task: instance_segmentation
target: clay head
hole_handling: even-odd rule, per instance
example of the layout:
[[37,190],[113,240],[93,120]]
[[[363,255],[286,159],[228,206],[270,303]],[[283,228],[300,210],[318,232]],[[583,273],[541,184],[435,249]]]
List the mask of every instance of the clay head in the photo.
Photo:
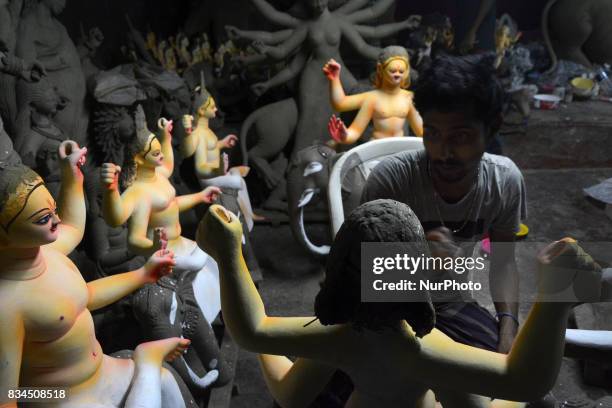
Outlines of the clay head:
[[350,214],[343,224],[333,242],[326,266],[326,275],[315,301],[315,314],[323,325],[351,323],[354,327],[375,330],[381,330],[387,327],[394,327],[402,320],[406,320],[418,336],[423,336],[433,329],[435,321],[435,314],[428,291],[422,292],[421,302],[393,303],[361,303],[361,242],[378,242],[399,243],[404,253],[416,257],[429,254],[427,242],[419,220],[408,205],[392,200],[377,200],[361,205]]
[[39,81],[34,83],[24,83],[24,96],[32,109],[43,115],[52,117],[56,115],[58,111],[63,110],[68,103],[68,100],[59,93],[58,89],[47,80],[43,78]]
[[0,247],[7,248],[34,248],[54,242],[57,238],[60,220],[56,213],[57,207],[55,201],[45,186],[41,177],[32,170],[26,166],[20,164],[0,167]]
[[321,15],[326,10],[327,10],[329,2],[328,0],[306,0],[309,8],[314,16],[316,17]]
[[374,83],[375,87],[380,88],[384,86],[407,88],[410,86],[410,67],[409,54],[405,48],[398,46],[390,46],[383,49],[378,58],[376,75]]
[[200,85],[194,89],[194,96],[193,105],[195,110],[198,117],[203,117],[209,119],[215,118],[218,110],[215,102],[212,96],[206,88],[204,73],[202,71],[200,74]]
[[137,108],[135,115],[136,134],[135,153],[134,160],[137,166],[156,167],[162,164],[164,157],[161,149],[161,145],[156,136],[148,129],[143,108],[139,105]]
[[60,145],[59,141],[49,140],[42,145],[37,154],[36,160],[37,168],[43,177],[49,182],[48,176],[54,175],[58,175],[60,171],[60,162],[58,150]]

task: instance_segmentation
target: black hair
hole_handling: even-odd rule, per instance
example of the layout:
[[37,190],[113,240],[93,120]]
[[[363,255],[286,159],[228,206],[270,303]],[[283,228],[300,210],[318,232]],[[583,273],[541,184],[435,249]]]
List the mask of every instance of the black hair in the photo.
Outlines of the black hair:
[[387,327],[396,328],[399,321],[406,320],[418,336],[422,337],[433,329],[435,322],[435,314],[428,291],[423,292],[422,302],[395,302],[361,303],[361,242],[386,242],[401,243],[407,253],[428,254],[429,251],[422,226],[413,211],[405,204],[392,200],[376,200],[363,204],[355,209],[345,221],[337,234],[327,260],[326,275],[315,301],[315,315],[323,325],[351,323],[357,329],[366,328],[370,330],[378,331]]
[[470,113],[474,119],[481,121],[488,127],[500,126],[499,119],[503,113],[504,91],[496,75],[494,68],[495,56],[491,53],[464,56],[453,56],[445,54],[441,54],[434,58],[421,74],[415,90],[415,105],[421,114],[429,111],[452,112],[457,111]]

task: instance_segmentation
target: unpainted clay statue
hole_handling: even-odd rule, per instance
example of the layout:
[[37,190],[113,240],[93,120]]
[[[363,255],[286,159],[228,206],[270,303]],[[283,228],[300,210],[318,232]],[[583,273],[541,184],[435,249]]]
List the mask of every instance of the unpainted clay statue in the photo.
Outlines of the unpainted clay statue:
[[[236,191],[238,195],[238,202],[241,212],[244,216],[249,229],[253,228],[253,219],[257,217],[253,211],[244,177],[248,174],[249,168],[245,166],[228,168],[228,156],[220,153],[222,149],[230,149],[234,147],[238,140],[236,135],[231,134],[220,140],[209,127],[209,121],[216,117],[217,109],[216,102],[204,86],[202,75],[200,87],[196,89],[196,94],[194,100],[194,110],[197,117],[189,115],[183,115],[183,126],[186,130],[187,134],[183,141],[182,146],[184,157],[194,156],[195,160],[196,174],[202,186],[213,186]],[[193,124],[194,118],[196,123],[195,128]]]
[[[136,135],[128,157],[133,163],[123,170],[129,174],[126,191],[119,195],[119,178],[122,168],[112,163],[106,163],[102,166],[101,175],[104,217],[108,224],[115,227],[128,222],[128,245],[133,252],[147,256],[159,249],[160,243],[167,241],[168,247],[175,255],[174,279],[187,279],[181,275],[187,274],[191,278],[184,287],[189,297],[195,300],[189,304],[189,319],[185,319],[185,327],[180,327],[184,320],[179,320],[179,331],[191,325],[203,349],[196,350],[205,368],[209,367],[212,354],[218,365],[219,377],[224,378],[225,369],[210,324],[216,317],[220,310],[218,271],[216,263],[192,241],[181,236],[181,226],[179,222],[179,213],[205,203],[211,204],[222,192],[216,187],[209,187],[198,193],[178,196],[169,180],[174,170],[174,159],[172,147],[172,121],[159,120],[163,135],[161,141],[147,129],[146,120],[143,109],[139,106],[135,114]],[[147,335],[152,336],[176,331],[175,318],[167,314],[160,314],[159,310],[164,310],[164,304],[172,305],[173,291],[163,291],[163,296],[158,296],[153,292],[161,290],[145,287],[137,296],[149,298],[149,302],[135,302],[136,312],[141,322],[147,329]],[[183,362],[180,358],[174,365],[189,384],[190,372],[181,369]],[[185,337],[189,334],[183,331]]]
[[[559,277],[563,277],[563,283],[588,288],[577,301],[600,298],[601,269],[574,241],[567,239],[551,244],[540,253],[540,295],[518,335],[509,356],[457,343],[435,328],[435,314],[428,291],[414,292],[413,302],[361,303],[361,242],[388,242],[403,243],[402,250],[410,256],[429,254],[428,245],[419,220],[407,205],[391,200],[377,200],[359,206],[347,219],[335,238],[327,263],[325,279],[315,301],[315,317],[270,317],[241,257],[240,240],[242,229],[236,216],[219,206],[212,206],[198,228],[197,242],[217,260],[221,268],[222,303],[224,318],[236,342],[250,351],[260,353],[260,363],[269,390],[281,406],[308,406],[338,368],[347,373],[354,383],[355,389],[346,407],[406,406],[424,408],[436,408],[436,397],[444,407],[463,407],[472,405],[458,403],[447,397],[450,390],[518,401],[536,400],[546,394],[556,381],[563,354],[567,318],[573,303],[548,295],[559,290]],[[501,406],[487,398],[483,398],[479,406]],[[524,403],[506,403],[506,407],[525,407]],[[297,356],[295,363],[283,356]]]
[[[66,0],[25,0],[18,32],[16,48],[16,55],[27,61],[39,60],[46,71],[49,81],[71,102],[65,109],[57,114],[56,123],[62,131],[74,138],[80,138],[77,142],[84,143],[88,124],[88,117],[85,107],[86,84],[79,53],[65,28],[56,18],[64,9],[66,5]],[[27,103],[20,97],[22,92],[19,82],[17,88],[17,107],[20,112]]]
[[45,78],[37,82],[22,84],[20,98],[22,107],[17,118],[17,133],[15,139],[15,148],[22,158],[25,164],[35,168],[38,152],[45,143],[61,142],[67,139],[66,134],[59,126],[57,122],[58,114],[66,108],[69,104],[63,96],[59,94],[57,87],[54,86]]
[[4,124],[0,115],[0,165],[13,164],[17,164],[21,163],[21,159],[19,155],[15,150],[11,139],[4,128]]
[[391,46],[384,49],[379,56],[378,61],[375,80],[375,90],[357,95],[346,96],[340,80],[340,74],[341,66],[335,60],[331,60],[324,66],[323,70],[330,82],[330,95],[334,111],[343,112],[359,109],[359,113],[349,128],[345,126],[342,120],[334,115],[331,119],[329,125],[329,131],[334,141],[343,144],[353,144],[360,138],[371,120],[374,126],[373,139],[404,136],[404,126],[407,119],[413,132],[421,138],[423,134],[423,120],[413,104],[414,94],[406,89],[410,84],[410,66],[408,53],[403,47]]
[[552,64],[548,72],[555,71],[559,59],[569,60],[589,67],[593,64],[612,64],[612,45],[611,41],[612,35],[612,2],[605,0],[585,0],[578,2],[570,0],[549,0],[543,12],[542,19],[542,28],[546,44],[552,60]]
[[[293,152],[294,153],[317,142],[326,142],[326,124],[332,113],[331,105],[326,95],[326,80],[320,73],[321,67],[332,58],[342,63],[340,52],[341,38],[346,39],[361,56],[374,61],[379,55],[380,49],[367,43],[364,39],[378,39],[390,36],[402,30],[415,27],[418,23],[417,19],[411,18],[401,22],[377,26],[361,25],[382,16],[394,4],[394,0],[381,0],[370,6],[368,0],[352,0],[331,12],[328,7],[328,0],[304,0],[310,13],[309,19],[299,19],[287,13],[278,11],[265,0],[251,0],[260,13],[270,21],[292,31],[288,37],[286,30],[266,34],[262,39],[262,32],[241,31],[234,33],[243,38],[258,41],[270,41],[271,45],[260,43],[257,48],[263,54],[276,60],[292,59],[284,70],[276,77],[257,86],[259,93],[263,93],[272,86],[280,85],[300,75],[298,97],[299,119]],[[342,78],[345,89],[352,91],[356,85],[355,79],[348,71]],[[279,38],[286,38],[279,43]]]
[[[67,141],[60,146],[59,153],[62,163],[62,191],[58,205],[49,193],[39,175],[24,165],[3,166],[0,170],[0,250],[3,261],[0,270],[0,327],[0,388],[7,390],[19,387],[57,387],[66,391],[66,398],[56,401],[57,407],[82,407],[94,405],[120,407],[185,407],[178,385],[170,373],[161,367],[164,358],[178,357],[187,347],[189,340],[176,338],[143,344],[136,349],[132,360],[117,359],[104,355],[95,335],[91,312],[116,301],[148,282],[153,282],[171,271],[174,261],[171,251],[155,253],[142,269],[86,283],[77,268],[67,257],[81,241],[85,226],[85,202],[83,192],[83,175],[80,168],[85,162],[86,148],[81,149],[75,142]],[[17,402],[4,392],[0,397],[2,407],[17,407]]]

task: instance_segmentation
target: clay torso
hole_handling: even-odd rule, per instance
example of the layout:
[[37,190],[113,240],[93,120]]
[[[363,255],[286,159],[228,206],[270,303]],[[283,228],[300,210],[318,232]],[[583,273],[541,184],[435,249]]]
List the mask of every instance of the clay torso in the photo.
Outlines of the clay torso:
[[137,205],[147,205],[143,202],[148,202],[150,206],[150,216],[147,228],[147,237],[152,240],[155,228],[165,228],[169,242],[169,246],[172,250],[172,241],[180,238],[181,230],[179,222],[179,210],[176,198],[176,192],[174,188],[170,183],[168,179],[158,174],[156,180],[152,182],[140,182],[136,180],[131,188],[135,189],[136,196],[139,197]]
[[[89,378],[95,373],[101,363],[103,355],[101,348],[95,337],[92,315],[87,308],[89,295],[86,284],[75,265],[64,255],[49,248],[42,247],[42,252],[46,265],[44,272],[36,278],[24,281],[0,280],[0,304],[3,310],[9,310],[17,308],[16,313],[22,313],[25,329],[25,337],[22,360],[20,386],[51,386],[74,387]],[[29,299],[25,303],[17,299]]]
[[341,37],[341,30],[337,24],[330,24],[330,16],[323,16],[311,22],[308,31],[308,41],[313,52],[314,59],[325,61],[330,58],[337,58],[339,52],[339,48]]
[[398,137],[404,135],[404,127],[407,115],[413,107],[412,98],[412,93],[403,90],[394,96],[381,91],[376,91],[376,102],[374,107],[373,120],[374,129],[373,136],[376,139],[390,137]]
[[[196,170],[199,178],[209,178],[221,175],[220,150],[218,147],[218,137],[209,129],[204,130],[198,130],[196,136],[198,141],[195,156]],[[202,163],[205,163],[209,166],[215,167],[218,170],[205,172],[201,167]]]

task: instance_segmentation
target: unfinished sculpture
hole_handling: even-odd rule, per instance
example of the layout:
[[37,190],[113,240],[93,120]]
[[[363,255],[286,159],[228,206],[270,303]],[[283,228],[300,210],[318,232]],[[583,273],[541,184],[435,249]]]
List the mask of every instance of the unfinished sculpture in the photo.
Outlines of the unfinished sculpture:
[[221,149],[230,149],[234,147],[238,140],[236,135],[231,134],[220,140],[209,127],[209,121],[215,118],[218,110],[215,101],[205,87],[203,76],[201,76],[201,84],[196,90],[193,105],[196,118],[191,115],[183,115],[183,126],[186,130],[187,134],[182,143],[182,149],[185,157],[194,156],[196,173],[202,187],[215,186],[225,190],[232,190],[237,192],[237,200],[240,211],[243,215],[250,231],[253,226],[253,219],[257,217],[253,211],[244,177],[248,174],[249,168],[245,166],[228,168],[228,158],[226,154],[221,154]]
[[15,148],[22,158],[25,164],[35,168],[39,150],[46,144],[53,144],[60,143],[67,139],[66,134],[59,126],[57,121],[59,113],[66,109],[69,104],[63,96],[59,94],[58,89],[49,80],[45,78],[37,82],[20,84],[22,105],[17,118],[17,131],[15,139]]
[[609,41],[612,37],[612,27],[609,23],[612,19],[612,3],[606,0],[588,0],[577,2],[570,0],[549,0],[542,14],[542,29],[544,37],[552,62],[549,72],[554,71],[557,67],[559,59],[568,60],[590,67],[594,64],[612,64],[612,45]]
[[[430,408],[436,407],[436,397],[445,406],[467,406],[452,399],[447,389],[518,401],[533,401],[545,395],[555,382],[561,362],[568,315],[573,304],[559,300],[546,302],[540,296],[521,329],[509,356],[456,343],[434,327],[435,313],[427,291],[420,292],[416,302],[398,303],[361,303],[361,242],[401,242],[406,253],[418,256],[429,253],[424,232],[417,218],[407,205],[391,200],[376,200],[358,207],[345,222],[335,239],[327,264],[326,276],[315,302],[315,317],[269,317],[241,257],[241,227],[236,217],[220,206],[212,206],[198,228],[197,244],[218,260],[221,269],[222,303],[225,320],[237,343],[253,352],[261,353],[262,370],[270,391],[282,406],[307,405],[326,384],[336,369],[347,372],[356,386],[347,406],[416,406]],[[601,271],[590,257],[568,239],[547,246],[540,255],[542,279],[540,294],[559,289],[554,283],[560,274],[579,286],[590,287],[594,279],[601,279]],[[592,299],[598,289],[593,287],[578,300]],[[491,406],[491,399],[483,397],[478,406]],[[525,407],[522,402],[503,406]],[[299,357],[294,363],[286,355]],[[533,366],[535,358],[541,363]]]
[[[0,250],[3,261],[0,271],[1,330],[0,335],[0,388],[7,390],[19,387],[56,387],[66,390],[66,397],[57,405],[62,407],[90,405],[92,401],[102,405],[133,407],[184,407],[183,397],[173,376],[161,368],[163,359],[179,356],[189,344],[188,340],[177,338],[143,344],[136,349],[133,360],[121,360],[104,355],[94,333],[91,312],[112,303],[148,282],[153,282],[171,271],[174,262],[172,252],[155,253],[143,268],[116,276],[87,283],[67,256],[81,241],[85,225],[85,202],[83,194],[83,175],[80,168],[85,162],[86,148],[81,149],[75,142],[68,141],[61,144],[59,152],[62,163],[62,192],[59,207],[47,190],[40,176],[26,166],[14,165],[0,167],[0,204],[1,210]],[[17,408],[17,402],[4,393],[0,397],[0,405]]]
[[375,90],[357,95],[346,96],[340,80],[341,65],[332,59],[324,66],[323,70],[330,83],[330,94],[332,106],[337,112],[344,112],[359,109],[359,113],[348,129],[342,120],[334,115],[329,122],[329,131],[334,141],[343,144],[353,144],[361,137],[371,120],[374,124],[373,139],[404,136],[404,126],[407,119],[413,132],[421,138],[423,134],[423,120],[413,104],[414,94],[406,89],[410,86],[410,66],[408,53],[403,47],[391,46],[385,49],[379,54],[375,80]]
[[[367,43],[364,39],[378,39],[390,36],[402,30],[415,27],[418,23],[417,19],[411,18],[401,22],[376,26],[360,25],[380,17],[394,4],[394,0],[382,0],[369,7],[367,0],[352,0],[335,10],[328,10],[328,0],[306,0],[310,14],[309,19],[301,20],[276,9],[264,0],[251,0],[257,9],[270,21],[287,29],[275,32],[247,31],[238,31],[234,33],[238,37],[260,42],[257,47],[261,53],[276,60],[291,58],[285,69],[269,80],[253,86],[258,94],[262,94],[272,87],[280,85],[300,75],[298,96],[299,118],[296,133],[293,154],[317,142],[324,143],[327,138],[325,125],[332,113],[331,105],[326,95],[326,79],[320,75],[320,69],[331,57],[341,63],[340,47],[341,39],[345,38],[359,54],[368,59],[374,60],[380,55],[380,49]],[[352,91],[356,85],[355,79],[348,71],[342,78],[345,89]]]
[[[208,368],[212,360],[216,360],[221,379],[225,370],[210,323],[215,319],[220,310],[218,271],[217,264],[192,241],[181,236],[181,226],[179,222],[179,212],[187,210],[197,205],[215,201],[221,191],[215,187],[209,187],[198,193],[178,196],[169,180],[174,169],[172,142],[172,122],[160,119],[159,124],[163,134],[160,142],[155,135],[148,130],[143,109],[139,106],[135,114],[136,133],[129,156],[132,163],[122,170],[120,166],[110,163],[103,164],[101,174],[104,219],[112,226],[116,227],[128,221],[128,245],[133,252],[147,256],[157,250],[164,240],[175,255],[174,279],[188,279],[188,284],[183,284],[184,292],[176,295],[195,300],[186,303],[184,320],[176,320],[178,315],[159,313],[173,303],[174,291],[143,288],[136,297],[148,299],[144,302],[135,301],[134,306],[149,339],[156,339],[177,331],[186,337],[191,335],[194,342],[203,348],[195,350],[200,358],[204,369]],[[173,364],[187,383],[197,388],[200,380],[206,386],[211,384],[202,378],[192,377],[188,369],[184,367],[184,359],[178,359]],[[127,189],[120,196],[119,189],[119,178],[122,171],[128,173]]]
[[[50,83],[57,87],[61,93],[70,101],[70,105],[58,114],[56,119],[58,127],[66,134],[76,139],[80,143],[84,143],[87,132],[88,116],[85,107],[86,85],[79,54],[66,29],[56,18],[65,8],[66,0],[27,0],[24,4],[18,31],[16,47],[16,55],[27,61],[38,60],[46,70]],[[17,87],[17,107],[20,112],[28,104],[22,97],[22,89],[18,82]]]
[[21,163],[21,159],[19,155],[15,150],[11,139],[4,128],[4,124],[0,115],[0,165],[6,165],[17,164]]

